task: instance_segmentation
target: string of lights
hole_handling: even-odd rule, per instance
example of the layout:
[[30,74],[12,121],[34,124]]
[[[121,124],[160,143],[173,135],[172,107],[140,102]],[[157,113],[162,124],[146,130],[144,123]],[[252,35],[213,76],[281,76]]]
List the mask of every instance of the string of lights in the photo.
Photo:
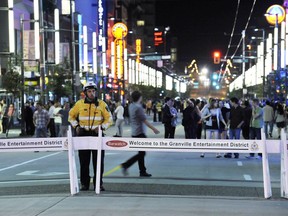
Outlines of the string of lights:
[[[233,28],[230,39],[228,46],[227,53],[226,51],[225,57],[224,59],[226,60],[231,46],[232,36],[232,32],[234,36],[234,30],[236,23],[235,21],[237,20],[238,11],[240,3],[240,0],[238,0],[237,11],[236,10],[236,15]],[[248,19],[244,29],[246,31],[249,25],[257,0],[254,0],[253,5],[252,5]],[[237,52],[243,40],[243,38],[241,37],[237,46],[232,56],[231,55],[231,59],[233,59]],[[226,68],[225,69],[222,77],[221,78],[221,82],[222,82],[226,75],[228,71],[230,72],[229,68],[229,64],[226,64]],[[221,66],[221,70],[219,71],[222,71],[224,64],[224,62]],[[219,79],[220,81],[220,77],[219,75]]]
[[[251,17],[253,13],[255,5],[257,1],[258,0],[254,0],[250,13],[250,14],[247,21],[246,25],[244,29],[244,31],[246,31],[249,25]],[[242,42],[243,39],[242,36],[237,46],[235,51],[231,57],[231,59],[233,59],[237,52]]]

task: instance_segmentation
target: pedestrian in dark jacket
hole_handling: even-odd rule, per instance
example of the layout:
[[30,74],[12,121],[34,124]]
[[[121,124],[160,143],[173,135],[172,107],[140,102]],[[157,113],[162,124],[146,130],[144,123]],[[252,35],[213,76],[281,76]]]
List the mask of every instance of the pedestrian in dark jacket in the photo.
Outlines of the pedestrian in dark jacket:
[[177,119],[177,113],[172,113],[171,110],[174,104],[174,102],[172,98],[168,97],[165,98],[165,103],[164,107],[162,111],[163,115],[162,120],[163,125],[164,123],[164,127],[165,133],[164,138],[174,138],[175,133],[175,129],[176,125],[173,124],[173,121],[176,117]]
[[185,136],[186,139],[194,139],[196,138],[197,124],[200,119],[199,115],[197,114],[195,109],[193,100],[192,99],[188,99],[187,102],[187,107],[183,110],[183,114],[182,125],[184,126]]

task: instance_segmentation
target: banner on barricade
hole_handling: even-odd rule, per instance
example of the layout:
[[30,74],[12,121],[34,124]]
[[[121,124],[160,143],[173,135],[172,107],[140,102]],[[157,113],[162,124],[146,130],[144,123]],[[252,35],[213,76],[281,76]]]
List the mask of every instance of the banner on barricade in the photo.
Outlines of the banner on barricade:
[[126,151],[129,150],[136,151],[140,150],[151,151],[175,151],[190,152],[188,151],[198,152],[196,151],[203,152],[204,149],[206,152],[218,152],[237,152],[242,153],[249,152],[259,153],[263,151],[263,140],[201,140],[193,139],[195,140],[187,139],[149,139],[127,138],[123,138],[103,137],[103,146],[104,150],[122,150]]
[[57,138],[37,138],[17,139],[6,139],[0,140],[0,151],[6,152],[15,151],[55,151],[68,150],[68,139],[64,137],[61,137]]

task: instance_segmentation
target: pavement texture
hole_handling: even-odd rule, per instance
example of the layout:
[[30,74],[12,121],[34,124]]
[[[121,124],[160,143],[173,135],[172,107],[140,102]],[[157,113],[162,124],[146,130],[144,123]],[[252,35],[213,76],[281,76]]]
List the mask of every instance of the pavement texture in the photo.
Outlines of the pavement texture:
[[288,208],[288,202],[285,200],[269,200],[249,198],[241,199],[226,197],[221,198],[217,197],[170,196],[156,195],[140,195],[122,194],[96,195],[81,193],[75,196],[70,196],[66,194],[56,194],[32,196],[4,196],[0,197],[0,215],[11,216],[35,216],[39,215],[44,216],[79,216],[77,215],[94,216],[98,215],[105,216],[147,216],[151,215],[156,216],[173,216],[177,215],[182,216],[216,215],[214,216],[247,215],[254,215],[269,216],[273,215],[282,216],[287,216]]

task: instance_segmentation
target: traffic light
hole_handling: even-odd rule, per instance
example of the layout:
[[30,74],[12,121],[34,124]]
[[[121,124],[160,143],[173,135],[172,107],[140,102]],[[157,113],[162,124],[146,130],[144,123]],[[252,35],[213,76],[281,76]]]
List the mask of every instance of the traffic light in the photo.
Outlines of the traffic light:
[[214,60],[214,64],[220,64],[221,60],[220,57],[221,59],[221,55],[219,51],[215,51],[213,54]]

